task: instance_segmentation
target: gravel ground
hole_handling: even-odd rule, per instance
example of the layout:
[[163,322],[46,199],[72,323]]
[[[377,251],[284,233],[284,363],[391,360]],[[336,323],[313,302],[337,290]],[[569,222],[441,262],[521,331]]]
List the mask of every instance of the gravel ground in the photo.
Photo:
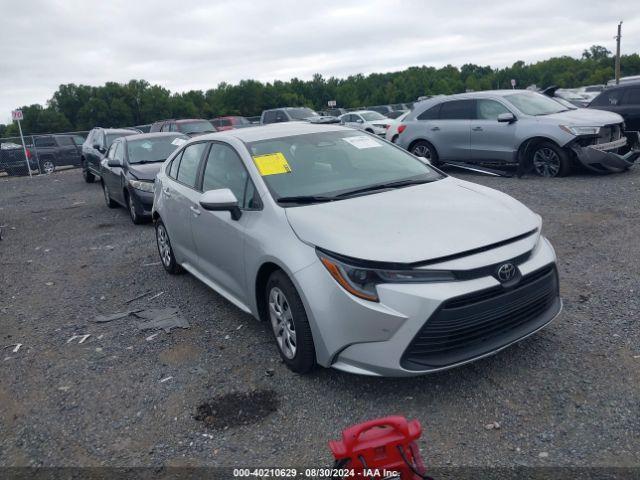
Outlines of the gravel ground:
[[[35,178],[0,178],[0,225],[5,225],[0,251],[0,346],[23,343],[17,354],[10,348],[0,350],[0,466],[229,466],[328,466],[332,461],[326,442],[350,424],[394,413],[421,420],[424,432],[420,446],[429,466],[638,466],[640,462],[640,336],[638,331],[640,251],[640,167],[627,173],[603,177],[584,175],[552,180],[528,177],[521,180],[451,173],[508,192],[544,217],[544,231],[557,249],[565,309],[555,322],[533,337],[495,356],[449,371],[413,379],[376,379],[321,369],[306,377],[290,373],[280,361],[267,326],[252,319],[189,275],[168,276],[160,266],[151,225],[134,227],[123,209],[109,210],[104,205],[99,185],[84,184],[78,169]],[[133,317],[97,325],[94,316],[133,308],[177,306],[192,327],[151,336],[153,332],[138,332]],[[66,342],[75,334],[91,334],[84,343]],[[147,297],[124,304],[147,291]],[[485,428],[496,421],[500,428]]]

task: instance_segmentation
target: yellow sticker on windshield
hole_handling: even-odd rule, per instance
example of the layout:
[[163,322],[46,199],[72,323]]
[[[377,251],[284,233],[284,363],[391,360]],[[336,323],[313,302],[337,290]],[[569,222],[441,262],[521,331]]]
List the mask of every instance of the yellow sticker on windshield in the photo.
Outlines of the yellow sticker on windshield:
[[280,152],[256,156],[253,156],[253,160],[262,176],[278,174],[290,173],[291,169],[284,155]]

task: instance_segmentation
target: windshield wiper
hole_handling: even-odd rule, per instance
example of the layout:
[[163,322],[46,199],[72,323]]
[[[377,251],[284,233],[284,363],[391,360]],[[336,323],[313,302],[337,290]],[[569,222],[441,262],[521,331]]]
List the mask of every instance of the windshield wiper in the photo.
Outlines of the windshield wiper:
[[341,198],[368,192],[398,188],[414,185],[429,183],[433,181],[432,179],[414,179],[412,180],[404,180],[373,185],[352,190],[336,195]]
[[328,202],[336,200],[336,197],[326,196],[303,195],[299,196],[286,196],[278,198],[277,201],[279,203],[295,203],[302,204],[313,203]]

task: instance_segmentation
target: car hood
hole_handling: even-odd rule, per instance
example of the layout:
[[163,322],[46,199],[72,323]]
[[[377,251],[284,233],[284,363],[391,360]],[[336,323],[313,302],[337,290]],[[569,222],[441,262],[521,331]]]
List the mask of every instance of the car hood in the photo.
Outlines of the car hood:
[[594,109],[578,108],[578,109],[537,117],[552,122],[560,122],[567,125],[574,126],[602,126],[610,124],[623,123],[623,118],[619,115],[612,112]]
[[129,173],[136,177],[139,180],[145,180],[154,181],[156,176],[164,162],[153,162],[155,163],[141,164],[130,164],[128,169]]
[[448,177],[440,181],[332,202],[287,208],[286,213],[289,223],[298,237],[304,242],[342,255],[365,260],[385,262],[410,263],[425,261],[460,253],[495,243],[521,235],[540,226],[540,217],[519,202],[501,192],[471,183]]

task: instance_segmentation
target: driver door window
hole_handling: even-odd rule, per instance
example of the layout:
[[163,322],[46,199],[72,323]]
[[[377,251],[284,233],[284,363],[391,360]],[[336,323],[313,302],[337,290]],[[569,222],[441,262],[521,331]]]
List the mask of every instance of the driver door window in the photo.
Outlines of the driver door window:
[[230,146],[220,143],[212,143],[208,156],[203,176],[202,192],[219,189],[228,188],[232,191],[238,200],[240,207],[244,209],[256,208],[257,201],[255,189],[246,169],[236,151]]
[[478,99],[476,103],[477,107],[477,119],[482,120],[493,120],[497,121],[499,115],[505,113],[511,113],[505,106],[498,102],[494,100],[486,99]]

